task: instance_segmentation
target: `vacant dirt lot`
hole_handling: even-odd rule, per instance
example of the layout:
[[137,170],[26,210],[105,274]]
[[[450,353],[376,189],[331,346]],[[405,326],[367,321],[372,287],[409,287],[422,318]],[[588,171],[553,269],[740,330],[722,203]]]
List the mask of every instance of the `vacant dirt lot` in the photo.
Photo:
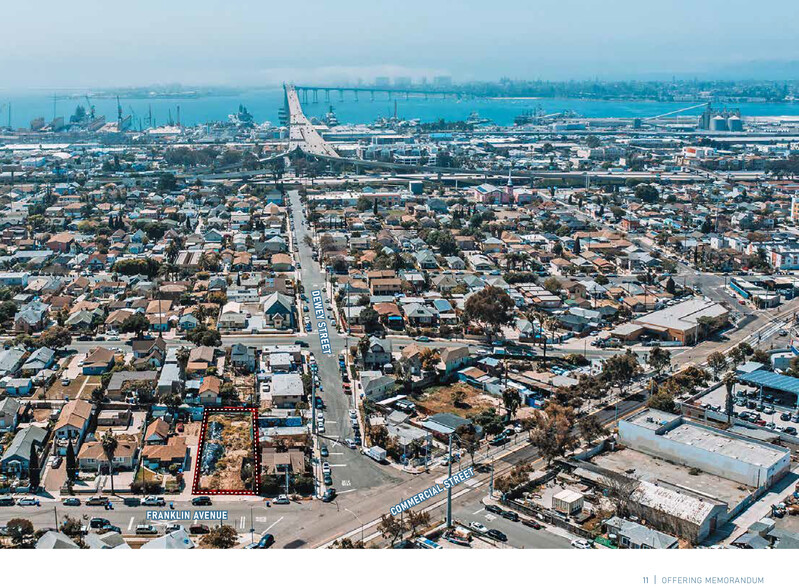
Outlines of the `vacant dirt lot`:
[[[449,412],[465,418],[479,413],[489,408],[498,407],[500,401],[467,384],[461,382],[446,386],[436,386],[426,389],[422,395],[413,399],[419,410],[428,414],[434,414],[442,412]],[[453,397],[456,392],[463,396],[457,406],[453,403]]]
[[63,385],[61,379],[56,379],[55,381],[46,392],[46,398],[50,400],[61,400],[67,397],[71,400],[77,399],[90,400],[93,389],[102,385],[100,376],[90,376],[80,375],[65,386]]
[[[206,429],[206,438],[202,441],[203,453],[207,450],[208,442],[216,442],[222,445],[224,452],[218,460],[212,473],[208,474],[201,474],[197,491],[210,490],[238,490],[245,491],[253,489],[241,477],[242,465],[245,459],[252,461],[254,457],[254,450],[252,432],[252,413],[243,413],[217,414],[211,415],[208,419],[208,425]],[[220,439],[214,440],[209,438],[209,433],[212,423],[219,423],[222,427]]]

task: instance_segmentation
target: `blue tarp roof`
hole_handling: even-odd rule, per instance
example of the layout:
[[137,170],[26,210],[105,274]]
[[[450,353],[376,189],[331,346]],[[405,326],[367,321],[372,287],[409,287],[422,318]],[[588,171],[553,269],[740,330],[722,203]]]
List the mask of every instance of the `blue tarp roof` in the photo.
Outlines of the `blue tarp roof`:
[[772,389],[799,395],[799,378],[781,375],[776,373],[763,370],[758,370],[747,374],[742,374],[738,376],[738,380],[746,384]]

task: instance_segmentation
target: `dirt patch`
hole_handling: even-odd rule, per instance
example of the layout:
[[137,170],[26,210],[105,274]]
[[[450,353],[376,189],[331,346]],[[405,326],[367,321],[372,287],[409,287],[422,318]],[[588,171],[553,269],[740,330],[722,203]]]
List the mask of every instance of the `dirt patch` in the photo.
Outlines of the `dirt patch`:
[[197,494],[243,494],[254,493],[258,485],[258,458],[255,448],[254,429],[254,414],[252,410],[223,409],[217,412],[208,412],[204,418],[196,468],[193,492]]
[[[434,386],[427,389],[419,396],[414,398],[414,402],[419,410],[427,414],[435,414],[443,412],[449,412],[465,418],[475,415],[489,408],[499,406],[499,400],[467,384],[459,382],[446,386]],[[457,406],[453,401],[456,394],[461,396]]]

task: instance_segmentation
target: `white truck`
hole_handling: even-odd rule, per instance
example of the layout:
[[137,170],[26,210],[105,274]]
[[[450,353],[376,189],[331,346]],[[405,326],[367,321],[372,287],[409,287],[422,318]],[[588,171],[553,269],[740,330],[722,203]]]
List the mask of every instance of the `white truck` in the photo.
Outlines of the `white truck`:
[[386,460],[387,454],[386,450],[378,446],[372,446],[367,449],[366,454],[368,456],[380,463],[384,462]]

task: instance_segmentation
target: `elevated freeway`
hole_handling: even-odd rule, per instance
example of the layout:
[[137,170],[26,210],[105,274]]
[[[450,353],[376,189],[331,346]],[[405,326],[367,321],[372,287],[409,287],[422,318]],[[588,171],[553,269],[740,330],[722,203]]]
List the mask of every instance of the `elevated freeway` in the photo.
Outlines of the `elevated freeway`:
[[326,142],[303,113],[295,86],[289,84],[284,85],[288,115],[289,137],[289,152],[299,149],[306,154],[335,159],[339,157],[335,149]]

